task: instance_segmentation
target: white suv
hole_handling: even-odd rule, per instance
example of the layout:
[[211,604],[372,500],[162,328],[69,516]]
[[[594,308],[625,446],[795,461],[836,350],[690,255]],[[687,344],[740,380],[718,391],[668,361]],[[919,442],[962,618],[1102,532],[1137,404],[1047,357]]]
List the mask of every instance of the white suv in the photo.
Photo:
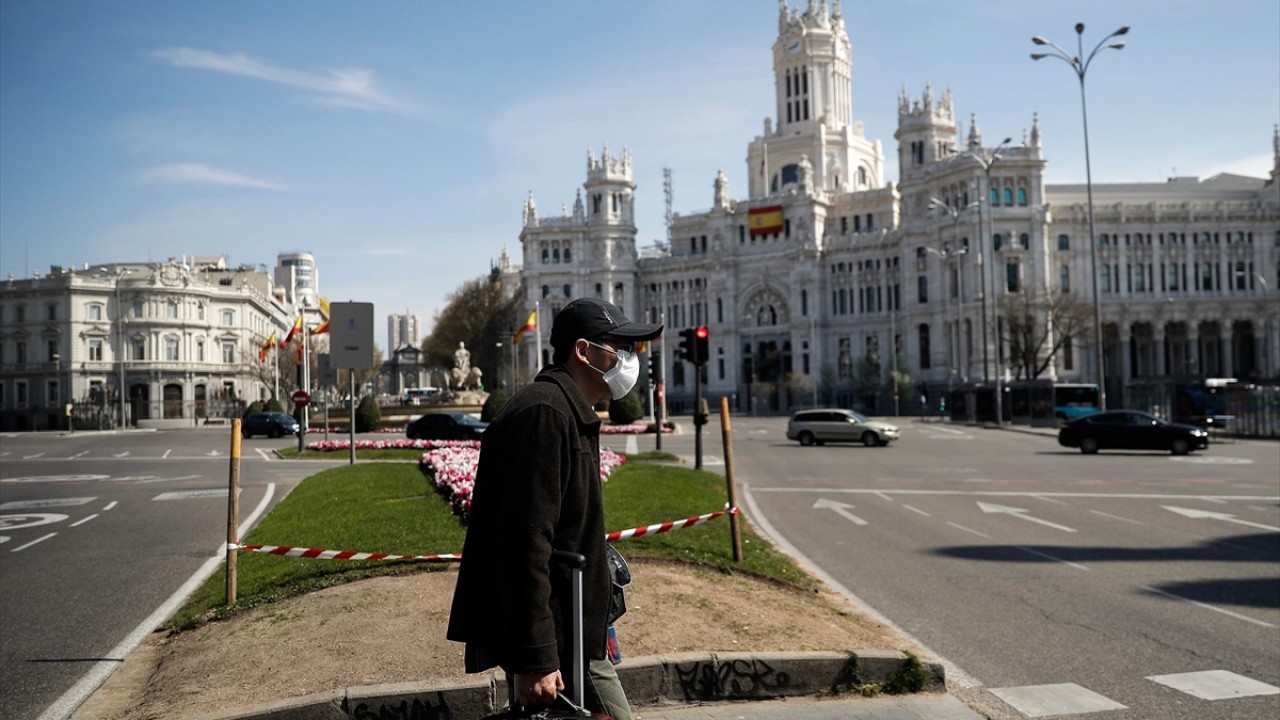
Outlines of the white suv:
[[854,411],[845,409],[813,409],[796,412],[788,421],[787,438],[798,441],[802,446],[821,445],[826,442],[860,442],[869,447],[886,446],[901,435],[896,425],[870,419]]

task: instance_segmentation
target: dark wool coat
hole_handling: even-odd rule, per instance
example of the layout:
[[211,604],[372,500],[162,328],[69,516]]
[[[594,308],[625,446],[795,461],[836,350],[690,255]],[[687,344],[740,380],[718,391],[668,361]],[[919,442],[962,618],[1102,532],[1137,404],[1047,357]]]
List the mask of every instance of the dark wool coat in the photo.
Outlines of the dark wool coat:
[[479,672],[499,664],[506,672],[546,672],[571,669],[572,610],[571,579],[569,568],[549,563],[552,549],[581,553],[587,559],[583,578],[585,655],[589,659],[604,658],[611,585],[607,563],[600,469],[599,418],[565,370],[549,365],[531,383],[517,391],[485,431],[447,635],[448,639],[467,643],[467,672]]

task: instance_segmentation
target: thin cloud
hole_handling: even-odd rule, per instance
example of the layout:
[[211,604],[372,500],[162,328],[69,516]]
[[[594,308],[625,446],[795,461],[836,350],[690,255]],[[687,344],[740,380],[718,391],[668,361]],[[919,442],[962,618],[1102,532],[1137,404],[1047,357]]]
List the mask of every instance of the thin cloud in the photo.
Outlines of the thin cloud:
[[270,190],[284,190],[282,186],[272,182],[252,177],[231,171],[198,163],[177,163],[155,167],[143,175],[145,180],[170,183],[196,184],[239,187]]
[[227,54],[187,47],[157,49],[152,56],[174,66],[199,69],[256,79],[271,83],[319,92],[318,101],[323,104],[372,111],[386,111],[404,112],[409,109],[407,105],[390,97],[376,86],[376,78],[372,71],[358,69],[333,71],[323,74],[312,73],[285,68],[242,54]]

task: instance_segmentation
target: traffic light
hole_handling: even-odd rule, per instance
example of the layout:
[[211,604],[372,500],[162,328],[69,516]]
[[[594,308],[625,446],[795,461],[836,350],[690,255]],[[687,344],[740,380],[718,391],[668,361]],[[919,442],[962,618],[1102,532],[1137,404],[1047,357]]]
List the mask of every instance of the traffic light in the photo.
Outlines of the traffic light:
[[676,355],[677,359],[689,362],[694,362],[696,347],[695,328],[688,328],[680,331],[681,340]]
[[656,384],[663,382],[662,373],[662,358],[660,354],[652,352],[649,356],[649,372],[650,382]]
[[694,336],[694,344],[693,342],[694,355],[691,361],[695,366],[704,366],[709,360],[709,351],[708,342],[709,332],[707,326],[700,326],[693,330]]

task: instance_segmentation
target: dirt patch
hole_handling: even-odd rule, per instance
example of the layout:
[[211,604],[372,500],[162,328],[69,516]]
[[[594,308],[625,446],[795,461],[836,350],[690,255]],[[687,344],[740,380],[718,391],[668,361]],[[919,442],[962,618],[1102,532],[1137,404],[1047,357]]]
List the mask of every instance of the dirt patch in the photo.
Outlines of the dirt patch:
[[[457,572],[447,571],[363,580],[274,603],[178,635],[152,634],[75,714],[73,720],[138,720],[218,713],[304,695],[355,686],[407,682],[462,682],[462,646],[443,637]],[[830,591],[802,592],[764,580],[669,563],[638,561],[631,563],[635,579],[627,594],[628,614],[616,625],[625,658],[687,651],[743,651],[905,649],[924,654],[891,629],[859,615],[842,596]]]

